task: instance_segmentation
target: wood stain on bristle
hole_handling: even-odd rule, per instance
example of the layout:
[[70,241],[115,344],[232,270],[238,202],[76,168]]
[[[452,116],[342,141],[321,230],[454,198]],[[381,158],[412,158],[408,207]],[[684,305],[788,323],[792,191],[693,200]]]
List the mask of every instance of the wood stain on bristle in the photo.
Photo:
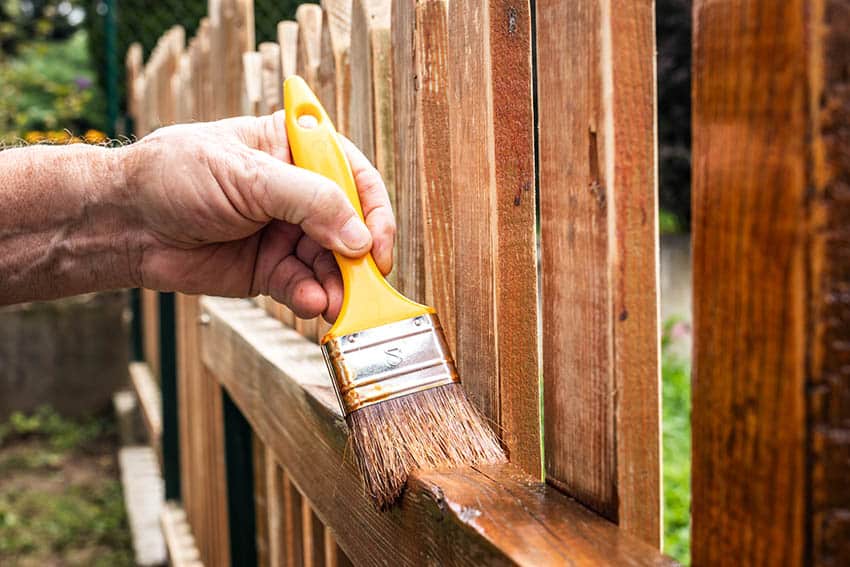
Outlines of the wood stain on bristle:
[[460,384],[449,384],[365,407],[348,415],[346,419],[350,430],[357,462],[363,478],[366,491],[381,511],[388,508],[400,497],[411,471],[418,469],[430,469],[505,462],[506,458],[497,438],[467,397]]

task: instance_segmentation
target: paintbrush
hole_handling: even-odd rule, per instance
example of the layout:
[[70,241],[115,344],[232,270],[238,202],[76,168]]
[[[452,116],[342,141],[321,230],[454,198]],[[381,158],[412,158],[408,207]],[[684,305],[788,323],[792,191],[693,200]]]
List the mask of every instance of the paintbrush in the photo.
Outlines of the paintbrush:
[[[406,298],[391,286],[378,269],[370,253],[356,260],[335,254],[343,280],[344,296],[338,319],[321,341],[323,354],[349,427],[357,463],[362,475],[366,491],[380,509],[386,509],[399,497],[411,470],[502,462],[505,456],[497,438],[465,395],[435,310]],[[300,77],[294,76],[286,80],[284,87],[287,135],[295,165],[328,177],[339,185],[362,218],[363,214],[351,169],[331,121],[314,94]]]

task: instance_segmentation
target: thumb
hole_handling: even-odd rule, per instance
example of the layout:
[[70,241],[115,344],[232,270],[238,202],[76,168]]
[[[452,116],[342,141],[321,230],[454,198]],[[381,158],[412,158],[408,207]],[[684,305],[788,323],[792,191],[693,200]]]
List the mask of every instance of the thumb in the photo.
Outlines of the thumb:
[[368,252],[372,245],[371,234],[339,186],[324,176],[283,162],[261,151],[252,150],[257,169],[253,185],[248,192],[259,200],[259,205],[269,217],[301,226],[304,232],[323,247],[350,257],[359,257]]

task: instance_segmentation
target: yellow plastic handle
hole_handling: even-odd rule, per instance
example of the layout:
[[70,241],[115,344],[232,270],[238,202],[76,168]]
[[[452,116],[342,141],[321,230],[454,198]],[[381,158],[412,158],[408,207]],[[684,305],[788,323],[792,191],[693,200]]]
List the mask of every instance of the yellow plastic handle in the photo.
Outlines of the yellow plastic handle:
[[[358,213],[363,218],[359,196],[351,169],[331,121],[315,95],[303,79],[297,76],[291,76],[284,82],[284,104],[288,139],[295,165],[326,176],[340,186]],[[417,303],[403,296],[388,283],[378,269],[370,252],[357,260],[334,253],[342,275],[344,290],[342,307],[336,322],[322,340],[322,344],[331,339],[401,320],[435,312],[432,308]],[[308,128],[298,121],[305,116],[312,117],[314,123]]]

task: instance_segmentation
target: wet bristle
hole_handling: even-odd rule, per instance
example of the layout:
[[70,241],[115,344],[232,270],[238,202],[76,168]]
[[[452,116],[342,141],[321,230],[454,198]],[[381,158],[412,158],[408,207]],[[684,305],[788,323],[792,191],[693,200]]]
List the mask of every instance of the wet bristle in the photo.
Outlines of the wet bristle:
[[506,458],[497,438],[477,410],[470,402],[460,384],[450,384],[362,408],[347,417],[357,462],[363,477],[366,490],[380,509],[386,509],[400,496],[411,470],[426,469],[504,462]]

